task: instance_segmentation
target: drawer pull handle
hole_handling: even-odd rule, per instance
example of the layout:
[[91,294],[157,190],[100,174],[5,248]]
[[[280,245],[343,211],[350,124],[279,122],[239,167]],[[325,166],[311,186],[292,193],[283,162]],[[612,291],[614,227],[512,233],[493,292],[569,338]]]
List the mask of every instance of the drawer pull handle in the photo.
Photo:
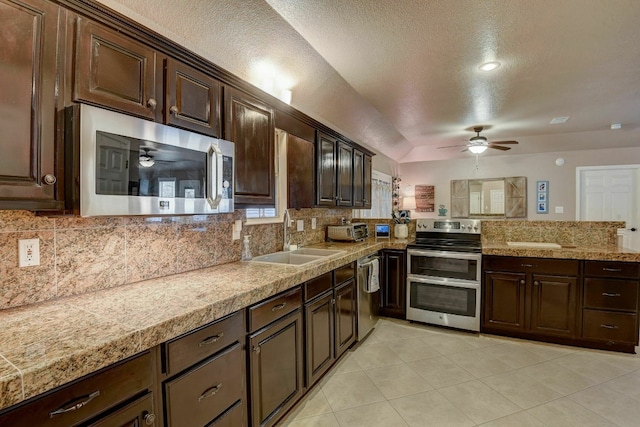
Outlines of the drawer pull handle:
[[610,293],[604,292],[603,291],[602,296],[613,297],[619,297],[622,295],[619,293]]
[[202,347],[216,342],[220,340],[224,335],[222,332],[216,335],[212,336],[211,336],[205,339],[199,343],[199,347]]
[[530,264],[521,264],[521,267],[532,268],[536,267],[536,265]]
[[603,267],[603,271],[612,272],[622,272],[622,269],[620,268],[613,268]]
[[602,328],[611,329],[617,329],[620,328],[616,325],[612,325],[602,324],[600,325]]
[[281,303],[276,305],[270,310],[273,312],[284,309],[286,305],[286,303]]
[[220,383],[204,391],[198,399],[199,403],[203,400],[213,396],[221,389],[222,385],[222,383]]
[[51,419],[55,416],[70,412],[75,411],[85,406],[89,403],[96,397],[100,395],[100,390],[96,390],[88,395],[82,396],[66,404],[60,408],[53,411],[49,413]]

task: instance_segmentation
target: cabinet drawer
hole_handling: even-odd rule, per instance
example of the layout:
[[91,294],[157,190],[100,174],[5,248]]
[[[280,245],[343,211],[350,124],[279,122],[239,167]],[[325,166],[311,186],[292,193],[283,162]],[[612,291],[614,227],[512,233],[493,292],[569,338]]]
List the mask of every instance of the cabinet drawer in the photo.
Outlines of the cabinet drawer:
[[636,311],[638,307],[638,281],[610,279],[605,279],[585,278],[584,283],[584,306],[595,308],[621,310]]
[[245,361],[242,345],[239,343],[224,352],[191,370],[177,378],[164,384],[167,413],[167,419],[169,426],[177,427],[187,425],[204,425],[210,422],[244,396],[245,377],[244,372]]
[[576,260],[567,260],[557,259],[497,256],[488,256],[483,258],[485,270],[498,271],[525,272],[569,276],[577,276],[579,272],[580,261]]
[[585,275],[588,276],[622,278],[629,278],[636,279],[640,278],[640,263],[621,262],[603,261],[585,261]]
[[333,284],[333,277],[331,271],[325,274],[315,278],[308,281],[304,284],[304,301],[306,302],[311,300],[317,296],[332,288]]
[[339,268],[335,269],[335,284],[336,286],[347,281],[347,280],[351,279],[355,277],[355,262],[346,265]]
[[234,406],[230,408],[221,415],[211,424],[207,425],[207,427],[245,427],[247,424],[247,418],[246,418],[244,402],[239,400]]
[[0,417],[0,425],[33,426],[45,427],[60,426],[71,426],[94,417],[117,404],[122,402],[147,389],[152,385],[153,371],[152,357],[150,351],[141,355],[98,372],[23,406]]
[[163,367],[164,371],[170,376],[175,374],[208,357],[236,341],[241,341],[245,332],[244,321],[244,311],[240,310],[234,314],[182,336],[174,339],[164,344],[165,365]]
[[300,286],[285,293],[275,296],[249,308],[249,331],[253,332],[265,326],[283,316],[294,311],[300,307],[302,303],[302,292]]
[[593,310],[585,309],[583,312],[583,338],[620,342],[637,343],[638,338],[637,327],[637,314]]

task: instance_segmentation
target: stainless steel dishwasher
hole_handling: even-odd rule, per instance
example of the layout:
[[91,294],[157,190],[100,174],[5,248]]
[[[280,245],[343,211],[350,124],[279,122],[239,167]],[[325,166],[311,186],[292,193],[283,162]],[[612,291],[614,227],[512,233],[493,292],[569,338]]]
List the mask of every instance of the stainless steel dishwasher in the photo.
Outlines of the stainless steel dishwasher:
[[380,291],[379,289],[373,292],[369,291],[372,279],[375,275],[373,269],[377,270],[377,282],[380,283],[379,272],[379,257],[376,255],[371,255],[357,260],[357,288],[358,286],[357,301],[358,319],[357,326],[357,340],[359,341],[365,338],[375,326],[378,319],[377,314],[377,304],[379,304],[379,297]]

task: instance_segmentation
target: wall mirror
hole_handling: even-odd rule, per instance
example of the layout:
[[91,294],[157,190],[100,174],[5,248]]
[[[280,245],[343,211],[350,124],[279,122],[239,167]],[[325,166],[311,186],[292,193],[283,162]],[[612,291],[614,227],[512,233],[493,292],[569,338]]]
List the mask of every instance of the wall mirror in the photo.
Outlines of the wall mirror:
[[497,178],[470,180],[451,180],[451,218],[497,217],[516,218],[522,218],[527,216],[526,201],[526,177],[508,177],[504,178]]

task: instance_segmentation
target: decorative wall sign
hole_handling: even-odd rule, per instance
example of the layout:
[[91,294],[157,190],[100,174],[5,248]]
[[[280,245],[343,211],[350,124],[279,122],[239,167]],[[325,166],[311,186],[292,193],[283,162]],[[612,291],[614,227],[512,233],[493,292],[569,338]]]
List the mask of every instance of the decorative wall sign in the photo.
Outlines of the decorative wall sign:
[[548,203],[549,181],[537,181],[536,188],[536,195],[537,193],[536,202],[536,213],[541,214],[548,214]]
[[415,185],[416,212],[435,212],[435,187],[431,185]]

